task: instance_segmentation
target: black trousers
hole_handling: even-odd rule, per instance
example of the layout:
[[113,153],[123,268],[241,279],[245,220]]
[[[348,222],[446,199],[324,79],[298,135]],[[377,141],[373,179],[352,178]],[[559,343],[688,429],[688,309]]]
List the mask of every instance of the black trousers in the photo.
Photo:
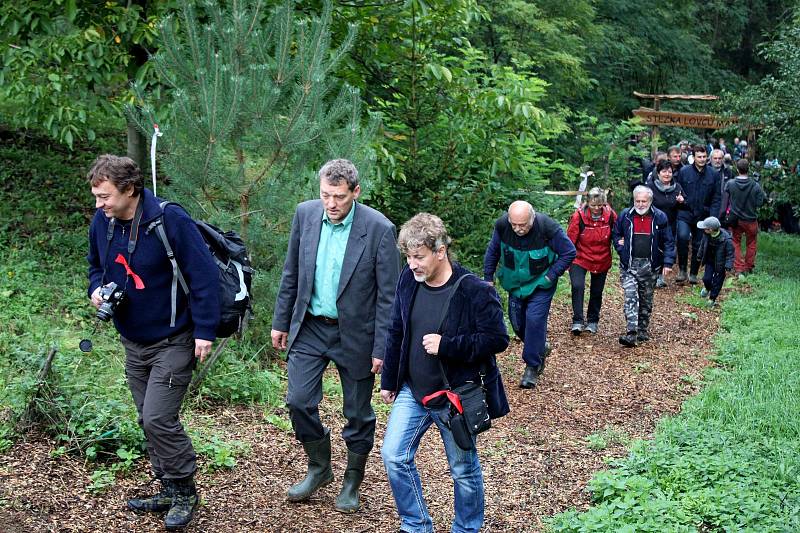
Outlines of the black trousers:
[[145,433],[148,453],[155,476],[159,478],[179,479],[189,477],[196,471],[196,455],[191,442],[179,419],[181,405],[191,379],[195,364],[193,332],[187,331],[149,345],[140,344],[121,337],[126,352],[125,371],[128,384],[139,415],[139,423]]
[[[584,322],[584,315],[583,311],[586,276],[587,270],[573,263],[570,267],[569,273],[571,285],[571,291],[573,314],[573,322]],[[598,323],[602,304],[603,291],[607,276],[607,272],[600,273],[590,273],[590,295],[586,318],[589,323]]]
[[343,398],[343,413],[347,421],[341,433],[349,451],[365,456],[373,448],[376,419],[371,403],[375,376],[371,373],[367,378],[355,379],[347,367],[352,363],[352,354],[343,354],[338,325],[329,325],[312,318],[306,317],[288,355],[288,387],[286,401],[296,438],[301,442],[309,442],[321,439],[327,432],[320,419],[318,406],[322,398],[322,376],[330,361],[336,364],[342,386]]

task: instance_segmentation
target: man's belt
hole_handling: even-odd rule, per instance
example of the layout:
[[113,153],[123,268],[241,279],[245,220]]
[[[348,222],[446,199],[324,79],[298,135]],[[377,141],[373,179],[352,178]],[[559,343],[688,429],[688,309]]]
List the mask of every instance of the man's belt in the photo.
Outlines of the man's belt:
[[338,325],[338,319],[325,316],[318,315],[314,315],[309,312],[307,312],[305,317],[315,320],[319,321],[327,325]]

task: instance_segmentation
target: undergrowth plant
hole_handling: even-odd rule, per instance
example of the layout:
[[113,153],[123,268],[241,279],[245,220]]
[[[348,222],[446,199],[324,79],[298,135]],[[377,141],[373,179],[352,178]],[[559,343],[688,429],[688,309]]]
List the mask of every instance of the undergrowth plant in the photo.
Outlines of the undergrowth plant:
[[583,514],[572,510],[555,517],[549,525],[552,532],[622,531],[637,532],[688,531],[800,531],[800,353],[796,350],[800,343],[800,298],[800,240],[784,235],[761,235],[756,274],[748,277],[746,291],[734,293],[724,303],[715,359],[718,366],[706,371],[704,391],[684,404],[681,414],[659,424],[653,442],[638,441],[632,445],[629,456],[614,463],[615,469],[598,473],[588,485],[595,505]]

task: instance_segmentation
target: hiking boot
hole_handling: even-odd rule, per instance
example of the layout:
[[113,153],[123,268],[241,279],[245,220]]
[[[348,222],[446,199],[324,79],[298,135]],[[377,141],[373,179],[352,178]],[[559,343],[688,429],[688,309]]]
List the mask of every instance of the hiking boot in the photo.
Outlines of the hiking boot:
[[689,285],[690,284],[698,284],[699,282],[699,280],[696,274],[690,274],[688,278]]
[[716,300],[714,299],[709,299],[708,302],[708,306],[711,307],[715,307],[718,305]]
[[637,332],[633,331],[619,337],[619,343],[625,346],[630,347],[635,347],[637,344]]
[[656,282],[656,288],[663,288],[667,287],[667,284],[665,280],[663,275],[659,275]]
[[522,378],[519,384],[520,388],[527,389],[531,389],[535,387],[538,381],[539,375],[541,373],[536,370],[543,365],[538,366],[526,365]]
[[348,459],[343,481],[343,485],[340,493],[336,499],[335,506],[336,511],[347,513],[353,513],[359,510],[359,489],[364,477],[367,455],[361,455],[348,450]]
[[171,508],[175,492],[174,481],[167,479],[161,479],[161,489],[157,494],[144,498],[135,498],[127,500],[127,507],[131,510],[138,513],[152,512],[156,513],[165,512]]
[[172,503],[165,517],[165,529],[169,531],[184,529],[191,522],[199,501],[193,477],[192,476],[179,480],[174,480],[175,491]]
[[597,334],[598,324],[597,322],[588,322],[585,328],[585,331],[587,331],[592,334]]
[[702,288],[700,292],[700,296],[703,298],[705,298],[708,296],[709,292],[706,288]]
[[331,447],[330,434],[328,431],[323,438],[317,441],[308,442],[302,443],[305,452],[308,457],[308,468],[307,473],[304,479],[290,488],[287,494],[287,499],[292,502],[299,502],[307,500],[320,488],[332,482],[334,478],[331,467]]
[[584,328],[583,323],[582,321],[574,321],[571,326],[571,330],[570,330],[573,335],[580,335]]
[[639,331],[637,334],[636,339],[638,344],[639,343],[646,342],[650,340],[650,337],[647,331]]
[[679,273],[678,274],[675,279],[675,281],[681,283],[685,282],[688,278],[686,269],[680,269]]

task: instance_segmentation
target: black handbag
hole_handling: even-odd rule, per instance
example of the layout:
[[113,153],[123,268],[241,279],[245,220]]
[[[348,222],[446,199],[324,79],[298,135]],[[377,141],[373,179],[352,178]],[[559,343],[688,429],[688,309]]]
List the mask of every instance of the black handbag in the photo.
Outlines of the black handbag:
[[[427,396],[422,399],[423,405],[427,405],[428,401],[443,395],[447,397],[450,404],[449,415],[445,421],[458,447],[465,451],[475,450],[475,436],[491,428],[491,419],[489,415],[488,406],[484,384],[485,370],[485,362],[481,367],[479,374],[480,383],[469,381],[451,390],[441,359],[437,358],[446,390],[437,391]],[[447,314],[451,300],[462,280],[470,274],[466,274],[457,279],[445,303],[441,320],[437,331],[441,331],[442,326]]]
[[[724,214],[721,221],[720,220],[720,225],[725,228],[732,228],[737,226],[739,222],[739,216],[734,211],[732,202],[729,200],[728,208]],[[745,205],[749,196],[752,191],[752,186],[748,191],[744,198]]]

